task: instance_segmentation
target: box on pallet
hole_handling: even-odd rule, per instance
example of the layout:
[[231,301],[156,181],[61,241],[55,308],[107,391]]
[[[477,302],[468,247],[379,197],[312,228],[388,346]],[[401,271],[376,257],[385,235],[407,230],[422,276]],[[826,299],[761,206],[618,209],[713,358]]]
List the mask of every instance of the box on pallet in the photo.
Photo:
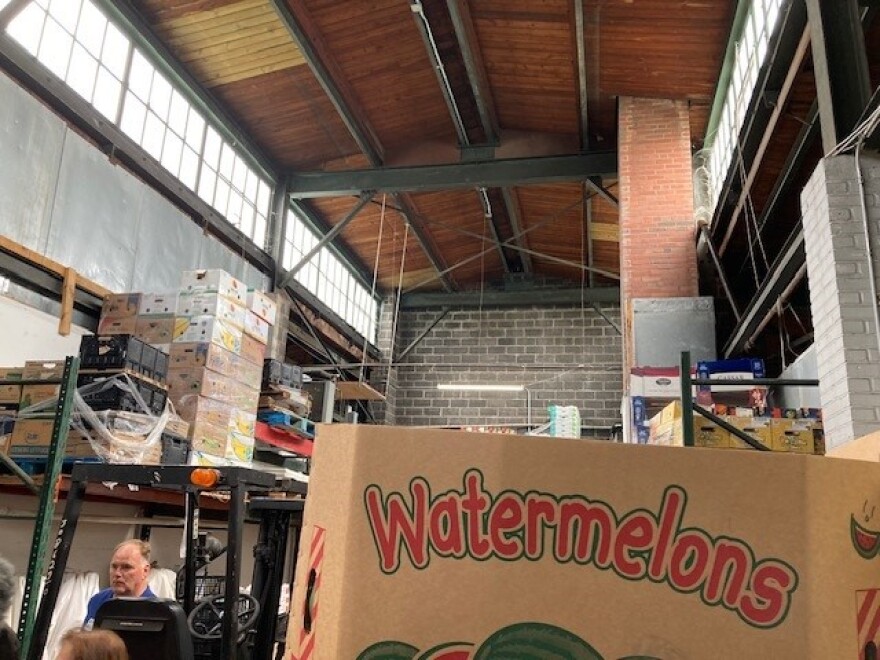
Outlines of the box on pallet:
[[[684,444],[681,401],[673,401],[650,420],[650,444],[682,447]],[[693,421],[694,446],[698,447],[721,448],[728,448],[730,444],[729,433],[710,420],[695,414]]]
[[146,293],[142,294],[137,313],[139,317],[174,317],[176,307],[178,294],[174,292],[166,293]]
[[179,317],[175,319],[174,343],[213,343],[237,354],[241,354],[242,342],[242,329],[216,317],[211,316]]
[[49,403],[57,398],[60,387],[58,384],[32,384],[21,386],[21,397],[19,402],[19,406],[22,410],[36,406],[47,407]]
[[22,373],[22,380],[46,380],[59,379],[63,377],[65,365],[65,361],[50,360],[26,361]]
[[197,422],[192,425],[191,436],[191,449],[204,454],[246,462],[253,461],[254,441],[253,435],[249,436],[220,426],[216,426],[202,422]]
[[510,442],[509,437],[434,430],[332,424],[321,427],[309,484],[287,634],[288,655],[322,658],[470,658],[553,657],[577,659],[656,658],[861,658],[874,625],[878,588],[877,571],[880,525],[863,513],[880,504],[877,463],[757,451],[726,452],[722,461],[716,451],[526,437]]
[[[725,416],[725,421],[741,430],[756,440],[769,449],[774,449],[773,436],[770,418],[752,417],[747,417]],[[730,448],[749,449],[754,449],[738,436],[730,434]]]
[[247,287],[241,282],[225,271],[218,269],[209,269],[207,270],[198,270],[184,271],[181,276],[180,287],[180,294],[207,293],[218,293],[223,296],[238,301],[242,305],[246,304],[247,294]]
[[245,316],[244,332],[258,341],[262,344],[267,344],[269,337],[270,327],[268,323],[248,309]]
[[184,398],[177,410],[180,416],[192,424],[203,423],[223,428],[243,434],[253,436],[255,431],[256,415],[253,411],[241,409],[221,401],[201,396]]
[[171,316],[164,317],[158,316],[139,317],[136,322],[134,335],[142,341],[151,345],[158,346],[172,344],[175,326],[175,317]]
[[268,293],[253,289],[249,289],[247,295],[247,307],[257,315],[271,325],[276,324],[277,310],[277,306]]
[[111,319],[121,319],[135,317],[138,313],[142,295],[139,293],[122,293],[120,294],[111,294],[105,297],[102,305],[101,318]]
[[247,361],[241,356],[233,353],[215,344],[201,343],[180,343],[172,345],[171,356],[172,369],[195,369],[203,367],[227,376],[231,377],[241,383],[253,388],[258,388],[260,384],[260,367]]
[[247,310],[239,301],[227,298],[217,293],[200,292],[191,294],[181,294],[178,298],[176,309],[176,316],[182,317],[213,316],[240,329],[245,326],[245,317]]
[[169,372],[168,379],[169,395],[176,408],[186,404],[186,397],[202,396],[214,399],[229,404],[247,411],[255,410],[259,399],[259,391],[238,382],[227,376],[202,368],[200,369],[174,369]]
[[[52,441],[52,435],[54,427],[54,418],[21,418],[16,421],[9,441],[8,454],[14,457],[35,457],[46,456]],[[94,454],[89,438],[78,431],[71,429],[67,432],[66,449],[65,456],[84,457],[93,456]]]
[[265,355],[266,345],[245,333],[242,337],[240,354],[242,358],[249,362],[262,366]]
[[123,317],[125,318],[105,317],[101,317],[98,324],[97,334],[102,335],[118,335],[122,334],[129,335],[133,334],[137,331],[138,317],[136,316]]

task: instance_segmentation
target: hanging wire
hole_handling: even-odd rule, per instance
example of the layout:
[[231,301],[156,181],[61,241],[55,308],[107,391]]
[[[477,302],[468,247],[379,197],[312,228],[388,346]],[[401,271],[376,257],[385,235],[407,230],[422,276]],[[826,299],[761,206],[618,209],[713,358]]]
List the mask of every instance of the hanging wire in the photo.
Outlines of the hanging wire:
[[[383,194],[381,207],[379,228],[377,242],[370,295],[371,295],[371,300],[375,300],[375,295],[383,234],[386,206],[386,200],[387,194]],[[365,378],[368,339],[365,334],[362,350],[362,364],[360,370],[359,382],[363,382]],[[386,380],[386,395],[387,393],[387,378]]]
[[390,347],[388,355],[388,364],[389,374],[393,364],[395,342],[400,312],[400,303],[402,291],[402,285],[410,225],[406,221],[400,264],[397,293],[394,312],[392,320],[391,337]]

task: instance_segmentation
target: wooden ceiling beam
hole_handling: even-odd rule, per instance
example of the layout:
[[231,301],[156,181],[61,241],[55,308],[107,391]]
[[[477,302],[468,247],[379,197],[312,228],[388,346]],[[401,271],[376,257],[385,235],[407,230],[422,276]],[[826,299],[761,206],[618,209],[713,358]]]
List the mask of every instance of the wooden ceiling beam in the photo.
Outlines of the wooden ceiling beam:
[[[372,165],[378,167],[384,163],[384,149],[366,118],[356,110],[357,104],[353,102],[355,95],[349,87],[331,55],[324,50],[321,40],[316,38],[317,30],[301,3],[296,3],[296,10],[292,9],[285,0],[270,0],[273,7],[297,44],[312,72],[334,106],[350,134]],[[441,274],[446,266],[431,241],[424,227],[413,212],[409,200],[399,195],[394,195],[395,202],[406,218],[421,248],[436,271]],[[447,277],[441,275],[441,282],[445,289],[451,290],[452,286]]]

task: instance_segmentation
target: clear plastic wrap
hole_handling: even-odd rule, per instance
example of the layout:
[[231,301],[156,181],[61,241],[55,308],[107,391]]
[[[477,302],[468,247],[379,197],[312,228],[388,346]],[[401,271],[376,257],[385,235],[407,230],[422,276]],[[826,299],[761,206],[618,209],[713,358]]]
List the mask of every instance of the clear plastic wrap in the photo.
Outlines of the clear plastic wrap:
[[[70,419],[71,428],[88,441],[95,456],[111,463],[160,463],[162,449],[161,436],[173,411],[169,400],[159,416],[152,412],[134,382],[128,375],[123,373],[80,386],[73,394],[73,407]],[[130,411],[94,411],[85,400],[99,398],[117,388],[129,396],[135,404]],[[50,398],[18,411],[18,419],[46,418],[54,413],[58,398]]]

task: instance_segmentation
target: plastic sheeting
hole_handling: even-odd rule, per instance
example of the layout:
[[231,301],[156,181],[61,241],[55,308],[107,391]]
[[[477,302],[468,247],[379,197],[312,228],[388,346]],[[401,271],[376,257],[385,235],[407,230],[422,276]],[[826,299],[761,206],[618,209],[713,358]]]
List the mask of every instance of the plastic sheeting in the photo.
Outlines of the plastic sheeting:
[[157,568],[153,568],[150,573],[149,578],[149,587],[154,594],[159,598],[176,599],[176,573],[169,569]]
[[62,158],[62,149],[66,128],[63,122],[39,103],[34,97],[20,89],[16,83],[5,74],[0,73],[0,184],[0,233],[30,248],[41,252],[45,250],[45,234],[50,220],[59,164]]
[[[94,454],[107,462],[129,464],[143,463],[145,457],[161,440],[161,435],[171,415],[171,406],[169,402],[160,416],[153,414],[140,393],[137,384],[125,373],[80,386],[75,390],[73,413],[70,418],[71,427],[87,438]],[[134,400],[138,410],[134,412],[94,411],[86,402],[84,397],[95,396],[105,396],[115,390],[123,391]],[[17,418],[41,418],[54,411],[57,405],[57,398],[49,398],[18,411]]]
[[160,292],[177,289],[181,270],[210,267],[223,268],[252,287],[265,289],[269,279],[215,238],[205,234],[189,216],[123,167],[113,164],[106,155],[69,128],[56,116],[0,71],[0,233],[77,270],[81,274],[114,291]]
[[[42,660],[52,660],[57,656],[62,636],[70,629],[80,627],[85,619],[89,599],[101,589],[98,574],[94,572],[69,572],[64,575],[52,619]],[[25,576],[18,576],[17,587],[12,606],[7,617],[7,623],[17,630],[25,582]],[[42,579],[38,594],[42,594],[44,582]]]

